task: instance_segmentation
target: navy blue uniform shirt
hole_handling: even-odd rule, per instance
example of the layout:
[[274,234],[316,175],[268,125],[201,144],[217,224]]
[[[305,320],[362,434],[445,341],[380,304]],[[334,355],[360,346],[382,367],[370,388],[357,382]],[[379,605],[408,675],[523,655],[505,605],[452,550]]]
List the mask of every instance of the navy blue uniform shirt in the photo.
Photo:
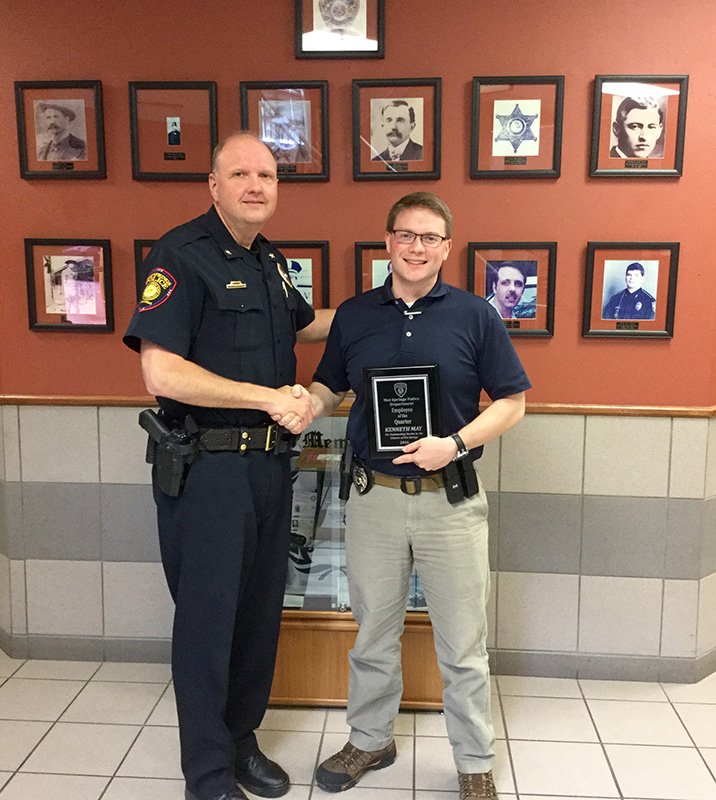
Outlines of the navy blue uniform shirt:
[[[146,340],[226,378],[274,388],[295,383],[296,361],[294,350],[296,332],[314,321],[314,312],[291,283],[285,259],[263,236],[257,236],[250,251],[237,244],[212,206],[208,213],[168,232],[155,244],[145,262],[146,282],[143,294],[124,336],[124,343],[138,352],[142,340]],[[251,426],[270,422],[268,415],[258,410],[200,408],[159,397],[158,404],[172,418],[181,422],[188,412],[203,426]]]
[[[336,393],[352,389],[357,396],[349,417],[347,433],[356,455],[378,471],[396,475],[426,474],[414,464],[394,465],[390,459],[371,460],[368,456],[367,425],[365,415],[364,368],[438,364],[439,369],[441,426],[440,435],[448,435],[457,431],[477,416],[480,396],[483,389],[493,401],[522,392],[531,386],[499,314],[483,299],[438,280],[432,291],[409,307],[393,295],[390,275],[384,286],[347,300],[338,309],[327,340],[325,352],[313,378]],[[481,456],[482,446],[471,451],[474,458]]]

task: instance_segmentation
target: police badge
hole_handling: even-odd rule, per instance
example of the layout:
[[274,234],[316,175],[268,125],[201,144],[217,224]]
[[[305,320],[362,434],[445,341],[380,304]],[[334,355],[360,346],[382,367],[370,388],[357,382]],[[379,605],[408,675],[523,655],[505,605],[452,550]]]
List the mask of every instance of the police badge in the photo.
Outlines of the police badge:
[[373,486],[373,480],[372,471],[360,462],[358,461],[354,461],[351,468],[351,475],[353,483],[359,495],[366,494]]
[[324,23],[331,33],[341,35],[345,34],[355,20],[360,9],[360,0],[319,0],[319,10]]

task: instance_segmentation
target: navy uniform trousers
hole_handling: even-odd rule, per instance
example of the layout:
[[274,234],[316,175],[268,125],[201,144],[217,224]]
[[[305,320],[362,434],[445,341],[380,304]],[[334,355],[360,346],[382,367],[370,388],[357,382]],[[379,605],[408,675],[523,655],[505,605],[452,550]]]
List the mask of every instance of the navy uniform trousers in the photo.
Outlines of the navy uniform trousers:
[[172,666],[178,713],[182,768],[189,790],[200,797],[217,796],[234,788],[234,759],[253,753],[257,746],[254,732],[264,716],[272,683],[288,559],[291,505],[290,454],[277,455],[252,450],[245,454],[233,452],[200,453],[190,467],[184,490],[179,498],[167,497],[155,487],[161,554],[168,585],[175,603],[172,651]]

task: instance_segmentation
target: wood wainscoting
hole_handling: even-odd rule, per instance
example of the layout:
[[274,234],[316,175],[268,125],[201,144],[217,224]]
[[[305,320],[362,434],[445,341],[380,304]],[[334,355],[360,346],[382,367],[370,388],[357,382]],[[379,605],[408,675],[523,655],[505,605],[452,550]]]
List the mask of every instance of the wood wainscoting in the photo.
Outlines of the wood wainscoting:
[[[348,685],[348,653],[353,644],[358,627],[351,613],[287,610],[283,612],[276,668],[270,701],[272,705],[323,706],[346,706]],[[402,644],[402,656],[404,689],[401,707],[408,709],[442,709],[442,684],[435,656],[432,629],[426,612],[407,612]]]

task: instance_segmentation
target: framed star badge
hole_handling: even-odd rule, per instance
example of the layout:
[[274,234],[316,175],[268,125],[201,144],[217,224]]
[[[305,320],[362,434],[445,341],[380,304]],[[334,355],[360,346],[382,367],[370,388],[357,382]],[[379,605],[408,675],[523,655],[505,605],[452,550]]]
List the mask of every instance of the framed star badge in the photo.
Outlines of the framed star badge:
[[526,77],[473,77],[472,132],[470,163],[470,174],[473,179],[492,178],[515,178],[560,177],[564,82],[564,76],[530,76]]
[[677,272],[679,253],[679,242],[588,242],[583,315],[583,337],[636,337],[673,338]]

